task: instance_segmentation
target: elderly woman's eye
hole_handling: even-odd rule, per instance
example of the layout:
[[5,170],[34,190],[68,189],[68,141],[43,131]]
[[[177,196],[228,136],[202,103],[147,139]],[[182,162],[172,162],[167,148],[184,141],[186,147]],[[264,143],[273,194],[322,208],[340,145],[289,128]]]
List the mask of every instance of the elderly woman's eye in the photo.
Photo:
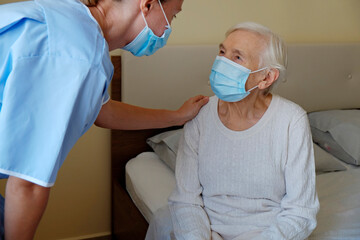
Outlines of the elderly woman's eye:
[[225,54],[225,51],[223,50],[219,50],[219,54],[221,55]]
[[241,60],[241,57],[240,56],[236,56],[235,59],[237,60]]

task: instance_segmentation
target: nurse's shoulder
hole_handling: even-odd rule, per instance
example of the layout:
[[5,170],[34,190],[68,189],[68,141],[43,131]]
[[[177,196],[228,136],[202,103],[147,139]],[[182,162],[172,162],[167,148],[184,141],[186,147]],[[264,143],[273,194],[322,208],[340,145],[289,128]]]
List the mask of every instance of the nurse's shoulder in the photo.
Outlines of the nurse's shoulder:
[[26,1],[28,2],[20,2],[5,4],[0,5],[0,33],[1,33],[7,30],[13,26],[18,22],[22,20],[26,20],[27,19],[35,21],[42,22],[44,21],[44,16],[40,6],[38,6],[35,2],[31,1]]
[[0,67],[8,61],[16,61],[16,59],[25,58],[42,55],[47,52],[46,44],[47,34],[44,14],[40,6],[32,1],[27,2],[22,2],[0,5]]
[[36,0],[35,2],[43,7],[48,27],[50,54],[56,56],[67,57],[78,60],[87,62],[90,64],[96,63],[97,65],[101,61],[102,53],[108,52],[106,41],[102,35],[99,25],[91,15],[87,7],[79,1],[69,0],[56,1],[52,0]]

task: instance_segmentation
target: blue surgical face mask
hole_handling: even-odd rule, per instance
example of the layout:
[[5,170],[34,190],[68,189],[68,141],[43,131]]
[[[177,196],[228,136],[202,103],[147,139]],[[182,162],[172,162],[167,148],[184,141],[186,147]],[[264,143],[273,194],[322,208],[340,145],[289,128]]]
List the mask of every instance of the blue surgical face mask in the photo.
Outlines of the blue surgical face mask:
[[153,32],[148,26],[147,22],[142,11],[141,12],[141,13],[146,25],[143,30],[139,33],[135,39],[124,47],[122,48],[125,50],[130,51],[133,55],[138,56],[144,56],[144,55],[148,56],[153,54],[159,49],[165,46],[168,39],[172,30],[162,6],[160,0],[158,0],[159,4],[164,15],[167,23],[166,29],[161,37],[156,36]]
[[253,89],[258,88],[256,86],[246,91],[245,86],[247,80],[250,74],[264,70],[267,67],[251,72],[251,70],[226,58],[222,56],[217,56],[214,63],[211,71],[210,80],[211,87],[216,96],[220,99],[227,102],[236,102],[241,100],[248,96]]

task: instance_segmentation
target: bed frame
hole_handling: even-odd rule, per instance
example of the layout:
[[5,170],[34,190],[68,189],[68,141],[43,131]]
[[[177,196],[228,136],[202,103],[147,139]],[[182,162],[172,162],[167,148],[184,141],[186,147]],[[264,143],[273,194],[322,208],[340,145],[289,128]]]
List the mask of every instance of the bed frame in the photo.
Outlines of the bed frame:
[[[208,74],[219,47],[215,46],[174,46],[166,47],[151,57],[137,58],[125,52],[121,56],[111,57],[115,68],[115,72],[112,84],[112,99],[117,100],[145,107],[175,109],[189,97],[199,94],[212,95],[208,82]],[[322,110],[344,108],[360,108],[360,44],[302,44],[288,46],[288,59],[289,63],[287,77],[288,81],[277,88],[275,93],[296,102],[309,112]],[[131,240],[144,239],[148,224],[134,204],[126,191],[125,178],[125,166],[128,160],[145,151],[153,151],[146,143],[146,138],[170,129],[152,129],[137,131],[112,131],[111,137],[112,209],[112,235],[113,239]]]

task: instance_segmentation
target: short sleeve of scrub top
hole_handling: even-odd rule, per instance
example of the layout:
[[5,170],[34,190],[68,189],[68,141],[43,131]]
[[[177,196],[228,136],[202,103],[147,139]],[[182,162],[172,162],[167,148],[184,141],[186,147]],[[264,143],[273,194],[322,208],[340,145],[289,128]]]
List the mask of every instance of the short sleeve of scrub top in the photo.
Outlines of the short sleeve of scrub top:
[[112,77],[113,71],[107,44],[96,21],[90,16],[87,8],[77,0],[64,0],[60,1],[46,0],[39,0],[5,5],[0,6],[0,63],[0,176],[8,175],[15,176],[45,187],[54,185],[57,173],[68,153],[75,143],[90,127],[94,122],[103,104],[109,100],[107,89]]

